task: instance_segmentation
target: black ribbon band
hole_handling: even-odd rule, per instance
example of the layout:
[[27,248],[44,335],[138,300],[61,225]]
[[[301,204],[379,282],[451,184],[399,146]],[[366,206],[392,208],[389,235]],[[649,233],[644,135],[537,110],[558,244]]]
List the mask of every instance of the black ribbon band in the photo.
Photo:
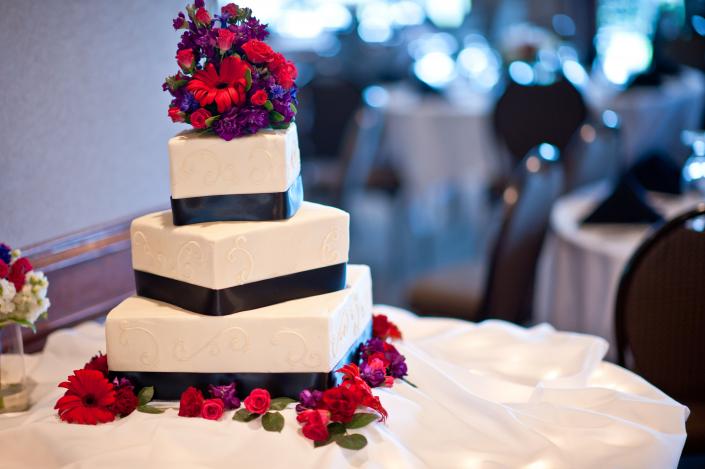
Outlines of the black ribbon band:
[[303,389],[327,389],[340,383],[341,376],[334,372],[344,365],[350,363],[358,363],[360,345],[371,337],[372,325],[370,324],[333,369],[328,372],[276,373],[201,373],[179,372],[132,372],[126,371],[110,372],[110,379],[123,377],[128,378],[137,390],[147,386],[153,386],[155,391],[154,398],[158,400],[179,400],[181,393],[192,385],[206,393],[209,384],[218,385],[225,385],[236,381],[238,397],[243,398],[256,388],[263,388],[269,391],[272,397],[289,397],[298,400],[299,394]]
[[136,291],[138,295],[171,304],[192,312],[213,316],[224,316],[239,312],[263,307],[291,300],[333,292],[344,289],[346,285],[346,262],[330,266],[282,276],[219,290],[212,289],[137,270],[135,270]]
[[176,199],[171,199],[173,221],[176,226],[219,221],[262,221],[281,220],[291,218],[298,210],[303,200],[303,185],[300,174],[287,191],[278,193],[241,194],[205,196]]

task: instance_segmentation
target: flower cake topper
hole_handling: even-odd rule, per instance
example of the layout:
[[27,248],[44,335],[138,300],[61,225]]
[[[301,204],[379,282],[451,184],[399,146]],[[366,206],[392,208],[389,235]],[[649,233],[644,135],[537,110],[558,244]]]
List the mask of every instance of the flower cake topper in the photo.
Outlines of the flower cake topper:
[[173,96],[168,113],[173,122],[184,122],[201,131],[215,134],[226,140],[249,135],[266,128],[285,129],[292,123],[297,111],[297,88],[294,82],[297,76],[297,70],[294,64],[263,42],[268,35],[267,26],[260,23],[249,8],[241,8],[232,3],[222,7],[220,14],[211,15],[205,7],[203,0],[197,0],[173,20],[175,30],[184,30],[179,43],[176,58],[180,71],[166,79],[162,89]]

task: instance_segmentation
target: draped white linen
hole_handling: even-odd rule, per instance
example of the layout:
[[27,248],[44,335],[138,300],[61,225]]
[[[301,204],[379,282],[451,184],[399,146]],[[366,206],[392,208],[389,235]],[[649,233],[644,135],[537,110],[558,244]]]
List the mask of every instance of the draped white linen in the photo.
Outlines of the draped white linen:
[[0,467],[82,468],[171,467],[245,467],[486,468],[625,468],[676,467],[685,438],[684,424],[688,410],[631,372],[602,361],[608,346],[602,338],[556,331],[546,324],[526,329],[495,320],[476,324],[456,320],[421,318],[395,308],[381,306],[376,309],[398,323],[406,338],[397,346],[408,359],[410,378],[419,388],[399,383],[389,390],[377,391],[390,416],[386,424],[375,424],[362,429],[370,444],[358,453],[332,445],[317,450],[299,434],[293,409],[285,410],[286,426],[280,435],[263,431],[258,421],[246,424],[232,421],[228,412],[220,422],[178,417],[173,409],[160,416],[136,413],[124,419],[95,427],[64,424],[57,418],[53,405],[62,392],[55,385],[105,344],[101,325],[90,323],[52,334],[43,353],[28,358],[29,374],[37,384],[33,392],[34,406],[28,413],[0,416]]

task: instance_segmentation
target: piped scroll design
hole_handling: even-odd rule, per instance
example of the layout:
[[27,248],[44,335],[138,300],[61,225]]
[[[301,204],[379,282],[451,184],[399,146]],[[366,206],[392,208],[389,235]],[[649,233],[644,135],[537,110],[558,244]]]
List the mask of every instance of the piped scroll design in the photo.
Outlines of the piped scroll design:
[[136,252],[141,251],[148,263],[157,268],[166,270],[169,269],[166,258],[164,254],[152,248],[146,235],[140,231],[135,231],[132,236],[132,249]]
[[247,241],[246,236],[238,236],[234,242],[234,248],[229,251],[227,255],[227,258],[230,263],[235,265],[235,273],[234,277],[235,285],[242,285],[248,280],[252,272],[254,265],[254,259],[251,253],[244,247]]
[[135,349],[135,343],[130,341],[130,337],[140,334],[146,336],[149,340],[152,350],[145,350],[141,352],[139,360],[142,364],[150,367],[158,364],[159,356],[159,349],[157,340],[153,333],[144,327],[130,325],[129,321],[124,320],[120,322],[120,330],[119,343],[124,347],[128,347],[131,349]]
[[275,346],[284,345],[287,349],[286,361],[291,365],[303,364],[307,367],[312,368],[317,367],[321,365],[321,359],[320,355],[309,351],[309,348],[305,338],[298,332],[291,330],[283,330],[275,333],[271,339],[271,344]]
[[[223,165],[215,153],[209,150],[201,149],[188,155],[184,158],[180,167],[180,175],[185,179],[189,179],[198,177],[202,177],[201,183],[209,186],[216,184],[221,180],[225,182],[233,182],[234,178],[233,169],[231,165]],[[179,178],[176,179],[177,186]]]
[[249,176],[252,182],[260,183],[271,179],[273,171],[273,157],[268,151],[261,148],[259,148],[252,151],[249,156],[249,161],[252,169]]
[[186,343],[186,339],[182,338],[177,339],[173,348],[173,356],[177,361],[186,362],[203,353],[206,352],[213,357],[220,355],[223,349],[229,350],[233,352],[246,352],[249,348],[249,338],[245,330],[239,327],[235,326],[221,331],[202,345],[189,353]]
[[339,260],[341,257],[339,250],[339,242],[342,237],[340,229],[336,227],[327,233],[323,240],[321,250],[321,258],[323,262],[332,263]]
[[181,247],[178,253],[176,262],[177,268],[177,272],[182,278],[189,279],[193,278],[196,272],[202,265],[205,259],[203,250],[199,243],[195,241],[189,241]]

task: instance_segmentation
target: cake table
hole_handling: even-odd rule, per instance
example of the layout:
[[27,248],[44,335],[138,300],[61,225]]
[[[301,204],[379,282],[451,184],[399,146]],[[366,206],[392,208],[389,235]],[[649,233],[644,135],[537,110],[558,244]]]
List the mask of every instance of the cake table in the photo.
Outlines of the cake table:
[[390,389],[376,389],[390,416],[386,424],[373,424],[361,430],[371,444],[359,451],[349,451],[334,445],[313,449],[311,441],[300,437],[293,408],[285,411],[286,425],[281,433],[262,432],[257,421],[245,424],[231,420],[232,411],[225,414],[219,422],[177,416],[175,409],[160,415],[138,413],[102,426],[70,425],[61,422],[52,406],[64,391],[55,385],[98,350],[105,350],[104,327],[94,322],[52,334],[43,353],[27,357],[28,374],[34,382],[32,409],[25,413],[0,415],[0,468],[80,468],[171,467],[290,467],[449,468],[676,467],[684,443],[687,409],[632,373],[602,360],[609,346],[601,337],[558,332],[546,324],[527,329],[494,320],[478,324],[448,319],[420,318],[396,308],[377,306],[376,312],[388,315],[404,333],[405,340],[396,345],[409,362],[409,378],[418,388],[399,381]]

